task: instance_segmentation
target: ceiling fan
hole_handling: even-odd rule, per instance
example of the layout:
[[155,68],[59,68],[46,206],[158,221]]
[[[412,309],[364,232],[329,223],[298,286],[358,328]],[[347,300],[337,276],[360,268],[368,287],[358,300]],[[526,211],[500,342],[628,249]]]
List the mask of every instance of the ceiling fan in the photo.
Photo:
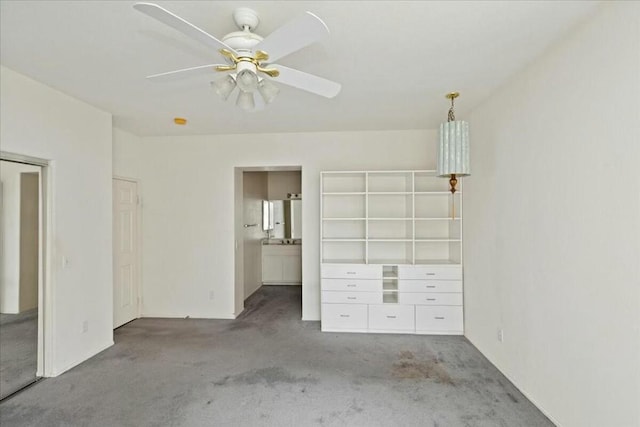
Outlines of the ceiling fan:
[[215,92],[226,100],[238,87],[237,105],[244,110],[258,110],[274,100],[280,90],[273,82],[284,84],[331,99],[341,91],[341,85],[326,79],[275,63],[286,56],[319,40],[329,34],[328,28],[321,19],[309,11],[279,28],[264,38],[253,32],[259,23],[259,16],[254,10],[247,8],[239,8],[234,11],[233,18],[240,30],[226,35],[220,40],[162,7],[151,3],[136,3],[133,8],[167,25],[214,50],[223,63],[204,65],[151,75],[146,78],[155,81],[163,81],[175,78],[206,74],[221,73],[211,84]]

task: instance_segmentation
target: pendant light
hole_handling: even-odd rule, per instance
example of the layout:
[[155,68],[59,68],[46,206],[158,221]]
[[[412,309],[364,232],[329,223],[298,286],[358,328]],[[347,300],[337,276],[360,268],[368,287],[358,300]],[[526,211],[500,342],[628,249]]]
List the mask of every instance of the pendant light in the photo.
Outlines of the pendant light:
[[440,124],[438,152],[437,153],[437,164],[436,175],[442,177],[450,177],[450,190],[452,194],[456,192],[457,177],[466,176],[470,175],[469,148],[469,127],[468,122],[456,120],[454,112],[454,99],[460,96],[458,92],[453,92],[446,95],[446,98],[451,100],[451,106],[448,112],[448,121]]
[[466,176],[470,175],[469,146],[469,127],[468,122],[456,120],[454,112],[454,99],[460,96],[458,92],[451,92],[446,95],[446,98],[451,100],[451,106],[448,112],[448,117],[447,122],[441,123],[440,127],[438,148],[437,153],[437,162],[436,175],[440,177],[449,177],[450,191],[452,195],[452,208],[451,210],[452,218],[455,218],[455,203],[453,196],[456,191],[457,177]]

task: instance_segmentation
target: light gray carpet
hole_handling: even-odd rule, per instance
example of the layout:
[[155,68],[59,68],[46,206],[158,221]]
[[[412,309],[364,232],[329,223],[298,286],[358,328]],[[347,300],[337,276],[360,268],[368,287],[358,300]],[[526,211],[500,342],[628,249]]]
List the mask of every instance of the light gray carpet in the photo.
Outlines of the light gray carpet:
[[2,426],[326,426],[553,426],[543,415],[463,337],[321,333],[318,322],[300,322],[300,287],[270,286],[262,288],[248,300],[246,312],[238,320],[139,319],[117,330],[115,336],[116,345],[59,377],[43,381],[0,404],[0,422]]
[[31,383],[36,380],[37,355],[38,310],[34,309],[18,314],[0,314],[0,399]]

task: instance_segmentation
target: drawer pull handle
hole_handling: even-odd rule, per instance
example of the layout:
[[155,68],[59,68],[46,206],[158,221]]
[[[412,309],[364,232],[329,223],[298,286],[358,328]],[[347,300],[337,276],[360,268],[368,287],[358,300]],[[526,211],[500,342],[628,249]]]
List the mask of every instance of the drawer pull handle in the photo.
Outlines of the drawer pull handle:
[[340,317],[344,318],[348,318],[351,316],[347,314],[340,314]]
[[438,320],[444,320],[445,318],[446,317],[442,317],[436,316],[435,319]]
[[425,300],[430,301],[436,301],[436,299],[434,298],[428,298]]
[[356,297],[347,297],[347,299],[351,300],[355,300],[358,298]]
[[357,287],[357,285],[355,284],[347,284],[347,287]]
[[357,273],[355,272],[348,271],[349,272],[345,272],[347,273],[345,274],[354,275]]
[[428,276],[435,276],[436,274],[437,273],[429,272],[425,274]]
[[394,315],[387,315],[386,317],[390,319],[394,319],[398,317]]
[[426,288],[436,288],[436,286],[434,285],[427,285]]

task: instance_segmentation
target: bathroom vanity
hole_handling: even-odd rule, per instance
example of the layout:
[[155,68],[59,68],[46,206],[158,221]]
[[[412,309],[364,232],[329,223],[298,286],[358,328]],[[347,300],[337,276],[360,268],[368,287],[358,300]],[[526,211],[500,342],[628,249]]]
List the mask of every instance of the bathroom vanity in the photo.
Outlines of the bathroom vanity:
[[302,281],[301,260],[301,240],[285,239],[264,239],[262,243],[262,283],[265,285],[300,285]]

